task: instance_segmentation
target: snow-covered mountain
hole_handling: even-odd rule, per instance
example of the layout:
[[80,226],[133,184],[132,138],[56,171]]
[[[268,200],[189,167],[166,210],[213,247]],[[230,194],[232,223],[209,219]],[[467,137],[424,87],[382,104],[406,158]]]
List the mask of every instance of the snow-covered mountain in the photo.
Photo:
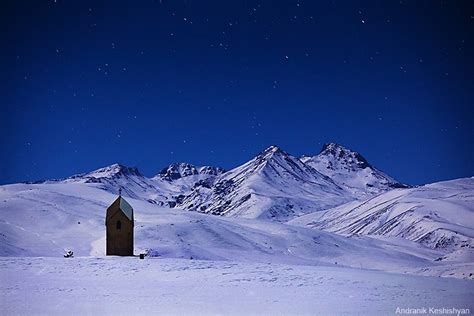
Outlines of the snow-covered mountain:
[[162,169],[155,177],[156,178],[171,181],[179,179],[186,177],[197,175],[203,175],[216,176],[221,174],[225,172],[225,170],[219,167],[207,166],[203,166],[199,167],[188,163],[177,163],[169,165],[167,168]]
[[79,174],[63,179],[43,181],[35,183],[84,183],[118,195],[120,188],[123,195],[134,198],[144,200],[150,203],[172,207],[176,206],[175,197],[186,192],[189,192],[196,182],[201,182],[212,179],[216,176],[224,172],[223,168],[208,166],[197,167],[187,163],[171,164],[155,176],[151,178],[142,175],[136,167],[129,167],[119,164],[114,164],[86,173]]
[[[199,167],[184,163],[171,165],[154,177],[148,178],[135,169],[116,164],[87,173],[76,175],[65,179],[0,186],[0,256],[61,256],[65,248],[73,248],[78,255],[102,255],[104,246],[104,223],[105,209],[115,199],[119,189],[136,210],[136,248],[154,255],[176,258],[192,258],[210,260],[235,260],[307,264],[330,264],[337,261],[341,265],[433,275],[468,277],[467,271],[472,268],[474,226],[473,207],[474,178],[470,178],[432,184],[414,188],[402,188],[380,193],[402,185],[371,166],[356,153],[329,144],[316,159],[299,159],[275,146],[271,146],[243,165],[226,172],[219,168]],[[364,194],[371,197],[364,201],[357,200]],[[318,169],[315,161],[323,161]]]
[[216,215],[286,221],[299,216],[313,212],[328,209],[352,200],[366,198],[395,187],[404,186],[368,164],[361,155],[333,143],[326,146],[318,156],[297,158],[274,146],[269,147],[247,163],[227,172],[222,168],[210,166],[197,166],[187,163],[172,164],[160,171],[156,176],[149,178],[141,174],[137,168],[115,164],[87,173],[75,175],[65,179],[48,181],[43,183],[84,183],[116,194],[121,187],[124,195],[164,206],[181,208]]
[[145,200],[151,203],[157,203],[166,201],[171,192],[175,192],[175,187],[170,185],[165,182],[160,182],[142,175],[136,167],[129,167],[119,164],[114,164],[86,173],[79,174],[63,179],[47,181],[43,183],[84,183],[97,188],[116,194],[122,189],[122,194],[134,198]]
[[402,238],[415,241],[434,249],[443,249],[447,252],[462,248],[474,248],[474,178],[459,179],[435,183],[408,189],[396,189],[361,202],[354,201],[327,211],[307,215],[293,220],[290,224],[298,225],[345,235],[371,235]]
[[[332,233],[280,223],[250,219],[220,217],[158,206],[139,199],[126,198],[134,209],[135,225],[135,253],[146,252],[151,256],[159,256],[163,258],[173,258],[254,262],[267,262],[291,264],[345,266],[397,272],[419,273],[420,268],[431,269],[437,274],[438,269],[453,271],[460,277],[465,277],[465,262],[459,262],[459,266],[447,268],[445,262],[434,260],[444,254],[438,250],[433,250],[412,242],[383,240],[366,237],[349,238]],[[107,207],[116,199],[116,195],[85,183],[44,183],[40,184],[17,184],[0,186],[0,256],[30,256],[61,257],[66,249],[72,249],[76,256],[103,256],[105,252],[105,231],[104,220]]]
[[283,221],[305,214],[326,209],[354,199],[349,191],[338,185],[328,177],[322,174],[275,146],[271,146],[246,163],[217,177],[212,183],[204,182],[194,187],[190,192],[179,197],[177,205],[187,210],[192,210],[210,214],[249,218],[267,219]]
[[362,155],[335,143],[329,143],[324,145],[320,153],[315,156],[304,156],[299,158],[305,163],[330,178],[339,185],[348,189],[358,199],[363,199],[396,188],[406,188],[408,186],[399,182],[371,165]]

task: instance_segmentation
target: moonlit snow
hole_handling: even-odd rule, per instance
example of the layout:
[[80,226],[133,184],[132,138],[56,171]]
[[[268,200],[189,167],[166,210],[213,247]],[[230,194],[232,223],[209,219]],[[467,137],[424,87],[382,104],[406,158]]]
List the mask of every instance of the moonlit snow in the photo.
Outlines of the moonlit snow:
[[[136,168],[114,165],[64,179],[0,186],[0,286],[2,314],[134,314],[138,313],[193,314],[394,314],[397,308],[474,308],[473,259],[473,177],[410,188],[373,167],[359,155],[340,146],[329,145],[317,156],[296,158],[273,145],[243,165],[228,171],[208,166],[195,166],[183,163],[167,167],[154,177],[144,177]],[[105,257],[105,210],[115,199],[121,186],[126,200],[133,206],[135,218],[135,255],[146,253],[144,261],[134,257]],[[66,250],[74,251],[74,258],[62,258]]]
[[402,275],[383,272],[323,265],[315,266],[287,265],[264,263],[249,263],[176,259],[146,259],[110,257],[83,257],[71,259],[51,258],[0,258],[0,286],[2,314],[111,314],[166,314],[189,315],[217,314],[224,315],[286,315],[290,314],[307,315],[327,314],[334,315],[382,315],[395,314],[396,307],[460,307],[473,309],[474,282],[464,280]]

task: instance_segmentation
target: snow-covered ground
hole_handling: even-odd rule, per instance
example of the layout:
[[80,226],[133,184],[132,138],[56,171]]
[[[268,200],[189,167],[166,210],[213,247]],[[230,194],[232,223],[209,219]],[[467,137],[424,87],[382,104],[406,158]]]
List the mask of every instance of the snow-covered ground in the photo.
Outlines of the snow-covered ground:
[[351,202],[324,212],[313,213],[293,220],[291,224],[304,226],[350,236],[354,234],[399,237],[418,242],[434,249],[443,249],[448,252],[462,248],[468,253],[474,249],[474,178],[467,178],[445,181],[408,189],[397,189],[384,193],[362,202]]
[[117,194],[120,187],[126,196],[168,207],[173,207],[205,213],[230,217],[251,218],[284,222],[305,214],[328,209],[353,200],[362,200],[394,188],[407,187],[369,164],[360,154],[334,143],[324,145],[323,151],[315,156],[305,156],[298,158],[275,146],[269,147],[244,164],[228,171],[213,166],[197,166],[187,163],[173,164],[161,170],[156,176],[149,178],[141,174],[137,168],[114,164],[86,173],[77,174],[64,179],[43,181],[44,184],[90,184],[109,192]]
[[309,266],[262,263],[240,263],[234,262],[147,258],[143,260],[133,257],[95,257],[66,259],[60,258],[0,258],[0,303],[2,314],[81,314],[104,315],[159,314],[199,315],[204,314],[237,315],[388,315],[395,314],[397,308],[450,308],[474,310],[474,282],[466,280],[413,276],[333,266]]
[[[148,252],[151,257],[217,260],[248,262],[266,262],[305,265],[316,265],[327,264],[404,273],[437,275],[467,278],[471,269],[463,265],[458,266],[444,260],[434,261],[446,253],[403,239],[387,239],[355,236],[350,238],[323,231],[281,223],[250,219],[222,217],[162,207],[142,200],[126,198],[135,210],[135,253]],[[105,252],[105,231],[104,216],[106,208],[115,200],[116,195],[94,187],[95,184],[73,183],[58,183],[54,184],[19,184],[0,187],[0,238],[0,256],[42,256],[61,257],[66,249],[72,249],[77,256],[103,256]],[[464,260],[456,264],[465,264]]]
[[[0,186],[0,314],[128,314],[132,313],[199,314],[394,314],[397,308],[473,308],[474,248],[474,178],[441,182],[415,188],[391,189],[403,185],[366,164],[356,153],[329,155],[322,165],[321,171],[337,173],[336,181],[276,147],[270,147],[249,162],[228,172],[212,167],[197,167],[187,164],[172,165],[153,178],[143,177],[136,168],[114,165],[61,180]],[[134,207],[135,229],[135,254],[148,253],[146,259],[105,256],[105,211],[116,198],[121,186],[125,199]],[[354,200],[354,192],[364,191],[368,183],[370,188],[366,193],[370,198],[363,201]],[[62,257],[66,249],[73,250],[76,257],[68,260]]]

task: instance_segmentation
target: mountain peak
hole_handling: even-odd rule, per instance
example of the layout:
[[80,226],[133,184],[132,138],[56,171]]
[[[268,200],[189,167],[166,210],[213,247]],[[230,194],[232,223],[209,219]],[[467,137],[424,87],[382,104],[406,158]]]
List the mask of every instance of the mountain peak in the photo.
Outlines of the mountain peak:
[[277,146],[273,145],[267,148],[246,163],[231,170],[221,176],[216,178],[214,182],[207,186],[201,186],[180,198],[176,203],[182,208],[206,213],[231,216],[240,216],[252,218],[262,218],[283,221],[313,210],[320,210],[344,203],[351,199],[344,194],[349,193],[330,179],[304,163],[299,159],[284,151]]
[[158,173],[157,177],[170,181],[176,180],[184,177],[201,174],[212,175],[218,175],[225,172],[225,170],[219,167],[207,166],[203,166],[199,167],[185,162],[179,163],[174,163],[163,169]]
[[268,147],[265,151],[271,151],[275,152],[277,151],[281,151],[281,149],[276,145],[272,145]]
[[368,162],[362,155],[357,152],[351,150],[339,144],[332,142],[333,143],[328,143],[323,146],[318,156],[331,156],[337,159],[351,164],[359,168],[364,169],[372,166]]
[[192,175],[195,175],[199,173],[197,169],[194,165],[187,163],[181,162],[179,163],[174,163],[163,169],[158,173],[158,176],[162,178],[162,179],[169,180],[169,181],[176,180],[180,178]]
[[300,158],[302,161],[318,171],[334,180],[335,182],[343,185],[360,197],[364,197],[380,193],[395,188],[408,187],[397,181],[371,165],[362,155],[339,144],[332,142],[324,145],[318,155],[314,156],[304,156]]
[[66,178],[51,181],[56,182],[62,182],[66,183],[71,182],[100,183],[105,182],[124,177],[135,176],[139,177],[143,177],[139,171],[136,167],[129,167],[117,163],[86,173],[76,174]]
[[339,144],[334,142],[329,142],[331,143],[325,143],[322,148],[320,152],[330,151],[334,151],[339,149],[340,150],[349,150],[343,146]]
[[276,145],[271,145],[271,146],[267,148],[258,155],[258,157],[262,157],[269,158],[275,155],[280,155],[287,156],[288,154]]
[[289,154],[284,151],[276,145],[272,145],[261,152],[254,158],[248,163],[254,163],[256,167],[259,166],[263,166],[272,161],[274,161],[279,160],[277,161],[289,159]]
[[86,174],[80,175],[78,176],[82,176],[98,178],[111,177],[115,177],[123,175],[130,175],[141,176],[140,172],[139,171],[136,167],[129,167],[116,163],[96,170]]

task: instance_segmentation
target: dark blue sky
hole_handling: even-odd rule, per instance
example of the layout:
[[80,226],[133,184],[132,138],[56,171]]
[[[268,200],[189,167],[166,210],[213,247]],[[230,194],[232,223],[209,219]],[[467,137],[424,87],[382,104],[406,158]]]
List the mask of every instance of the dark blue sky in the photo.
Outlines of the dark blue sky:
[[474,175],[474,126],[473,122],[474,88],[474,6],[472,1],[149,1],[58,1],[2,1],[1,98],[1,150],[0,183],[63,177],[91,170],[117,162],[137,167],[146,175],[153,175],[169,163],[181,161],[232,168],[248,160],[272,143],[295,155],[316,154],[325,142],[335,141],[361,153],[374,165],[403,182],[417,184]]

